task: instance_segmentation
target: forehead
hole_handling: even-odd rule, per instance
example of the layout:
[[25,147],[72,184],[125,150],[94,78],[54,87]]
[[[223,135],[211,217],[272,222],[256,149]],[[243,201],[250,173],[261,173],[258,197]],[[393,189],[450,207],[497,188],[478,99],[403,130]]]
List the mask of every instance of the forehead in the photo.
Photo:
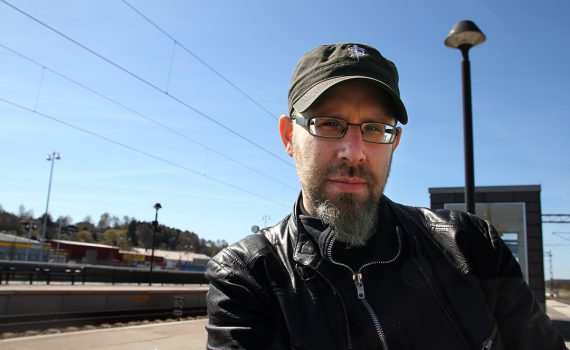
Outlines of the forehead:
[[324,93],[312,104],[308,110],[312,112],[323,112],[328,109],[332,109],[340,107],[376,108],[383,111],[390,116],[394,116],[394,109],[390,98],[384,90],[374,83],[370,81],[362,79],[352,79],[354,80],[345,81],[334,86],[329,89]]

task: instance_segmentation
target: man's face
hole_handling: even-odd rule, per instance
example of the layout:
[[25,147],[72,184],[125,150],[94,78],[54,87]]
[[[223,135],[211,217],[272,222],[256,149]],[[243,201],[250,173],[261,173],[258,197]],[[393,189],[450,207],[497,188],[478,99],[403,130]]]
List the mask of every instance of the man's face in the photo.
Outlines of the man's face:
[[[363,141],[359,126],[350,125],[343,138],[335,139],[317,137],[309,134],[307,127],[295,124],[285,117],[281,121],[280,126],[282,137],[288,153],[295,159],[298,175],[300,179],[304,206],[308,213],[319,218],[336,227],[339,239],[355,245],[362,245],[371,236],[375,224],[377,205],[382,195],[389,172],[392,153],[397,147],[401,133],[400,129],[395,144],[379,144]],[[380,89],[369,82],[358,80],[350,80],[331,88],[313,104],[309,110],[302,114],[307,118],[318,116],[334,116],[344,119],[350,123],[379,122],[395,125],[395,120],[386,107],[386,100]]]

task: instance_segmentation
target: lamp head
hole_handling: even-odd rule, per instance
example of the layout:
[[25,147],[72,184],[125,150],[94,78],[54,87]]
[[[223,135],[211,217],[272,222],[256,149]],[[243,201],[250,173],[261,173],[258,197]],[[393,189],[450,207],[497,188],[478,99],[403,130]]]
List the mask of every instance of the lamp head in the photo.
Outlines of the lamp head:
[[154,209],[158,210],[157,211],[162,208],[161,204],[160,203],[156,203],[154,206]]
[[[56,160],[60,160],[61,158],[60,154],[58,153],[53,152],[52,154],[48,154],[47,158],[45,159],[48,161]],[[53,159],[52,157],[53,155]]]
[[486,38],[482,32],[473,21],[468,20],[464,20],[456,23],[453,27],[444,41],[445,45],[451,48],[457,48],[461,49],[463,47],[470,48],[478,45],[484,42]]

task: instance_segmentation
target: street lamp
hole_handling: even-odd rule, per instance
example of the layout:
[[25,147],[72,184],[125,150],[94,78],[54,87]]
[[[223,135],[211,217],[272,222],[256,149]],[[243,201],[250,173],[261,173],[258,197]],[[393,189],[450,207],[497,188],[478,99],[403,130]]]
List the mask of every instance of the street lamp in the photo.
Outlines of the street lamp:
[[152,277],[154,262],[155,239],[158,227],[158,212],[162,207],[160,203],[156,203],[154,206],[155,212],[155,219],[152,223],[153,227],[152,244],[152,249],[150,267],[149,282],[149,286],[152,285]]
[[464,134],[465,181],[465,195],[466,211],[475,214],[474,166],[473,145],[472,109],[471,90],[470,63],[468,54],[469,49],[482,43],[485,41],[485,36],[473,21],[465,20],[456,23],[444,41],[445,45],[451,48],[455,48],[460,50],[463,56],[462,67],[463,94]]
[[49,154],[46,160],[51,162],[51,167],[48,188],[47,199],[46,204],[46,208],[43,223],[42,235],[41,239],[42,243],[42,252],[43,250],[43,245],[46,239],[47,225],[47,219],[48,213],[51,188],[53,172],[55,160],[60,160],[61,158],[59,153],[53,152]]

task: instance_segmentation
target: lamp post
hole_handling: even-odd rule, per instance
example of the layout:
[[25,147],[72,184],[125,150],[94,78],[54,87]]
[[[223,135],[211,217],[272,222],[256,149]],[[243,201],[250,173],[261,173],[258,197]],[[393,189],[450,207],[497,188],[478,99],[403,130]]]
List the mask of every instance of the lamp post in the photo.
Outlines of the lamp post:
[[149,286],[152,285],[152,277],[154,262],[155,239],[158,227],[158,212],[162,207],[160,203],[156,203],[154,206],[155,212],[155,219],[152,223],[153,227],[152,244],[151,260],[150,264],[149,285]]
[[469,54],[469,49],[482,43],[485,41],[485,36],[473,21],[465,20],[456,23],[444,41],[445,45],[451,48],[455,48],[460,50],[463,58],[462,65],[463,101],[464,147],[465,169],[465,197],[466,211],[475,214],[474,164],[473,149],[472,105],[471,94],[471,80]]
[[60,160],[61,158],[59,153],[53,152],[49,154],[46,160],[51,162],[51,167],[48,188],[47,199],[46,204],[46,208],[43,223],[41,242],[42,246],[42,253],[44,248],[44,243],[46,239],[47,227],[47,220],[49,205],[53,172],[55,160]]

